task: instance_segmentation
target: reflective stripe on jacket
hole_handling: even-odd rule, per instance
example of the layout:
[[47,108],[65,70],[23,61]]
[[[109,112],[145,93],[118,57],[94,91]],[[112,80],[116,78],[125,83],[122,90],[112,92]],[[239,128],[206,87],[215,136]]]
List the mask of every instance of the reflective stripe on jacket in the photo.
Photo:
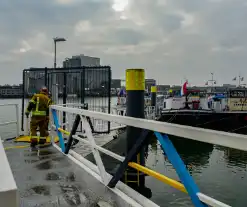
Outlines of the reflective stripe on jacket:
[[49,112],[49,107],[52,103],[51,99],[45,94],[43,93],[38,93],[40,94],[35,94],[29,102],[26,112],[28,112],[32,111],[32,115],[37,116],[47,116]]

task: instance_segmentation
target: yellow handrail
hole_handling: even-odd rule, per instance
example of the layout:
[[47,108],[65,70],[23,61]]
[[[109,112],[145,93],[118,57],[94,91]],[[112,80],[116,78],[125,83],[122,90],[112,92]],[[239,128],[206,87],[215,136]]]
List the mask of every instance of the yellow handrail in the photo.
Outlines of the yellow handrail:
[[71,135],[69,134],[71,133],[61,128],[58,128],[59,131],[67,135]]
[[157,179],[164,183],[165,183],[183,192],[187,193],[187,191],[184,186],[184,185],[179,182],[169,178],[161,174],[150,169],[138,164],[133,162],[129,162],[128,165],[133,168],[140,171]]

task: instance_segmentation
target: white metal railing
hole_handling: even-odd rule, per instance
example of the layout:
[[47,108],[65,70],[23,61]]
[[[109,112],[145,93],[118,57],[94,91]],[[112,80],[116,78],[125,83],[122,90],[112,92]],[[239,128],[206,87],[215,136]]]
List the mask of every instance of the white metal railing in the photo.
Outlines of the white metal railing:
[[[1,136],[0,139],[0,161],[1,165],[0,172],[0,181],[1,185],[0,190],[0,202],[2,206],[16,207],[19,206],[19,199],[17,186],[13,175],[6,155],[2,141]],[[19,105],[17,104],[0,104],[0,107],[13,107],[16,114],[15,115],[16,120],[10,121],[0,122],[0,126],[7,126],[13,124],[17,125],[16,126],[16,137],[19,137],[20,130],[19,115]]]
[[19,111],[19,105],[17,104],[0,104],[0,107],[7,107],[9,106],[14,108],[16,116],[15,118],[16,118],[15,120],[3,122],[0,122],[0,126],[5,126],[13,124],[15,124],[16,128],[16,137],[19,137],[20,133],[20,124],[19,120],[20,122]]
[[223,146],[237,149],[247,151],[247,135],[238,134],[225,132],[206,129],[187,126],[169,123],[165,122],[161,122],[152,120],[140,119],[125,116],[125,117],[113,114],[109,114],[80,109],[76,108],[65,107],[54,105],[51,108],[61,112],[64,112],[74,114],[79,114],[83,116],[87,116],[92,118],[101,119],[105,121],[116,122],[116,123],[135,127],[140,128],[146,129],[162,133],[169,134],[176,136],[194,140]]
[[[162,122],[151,120],[132,118],[134,117],[121,116],[113,114],[108,114],[100,112],[89,111],[76,108],[54,105],[50,108],[57,111],[64,112],[70,114],[80,115],[83,127],[85,131],[86,136],[88,140],[83,139],[76,135],[72,137],[90,146],[94,155],[96,162],[97,166],[92,167],[92,162],[90,165],[89,161],[84,158],[76,153],[70,149],[70,155],[79,160],[85,165],[95,172],[99,174],[102,182],[106,184],[111,177],[105,170],[104,166],[98,151],[100,151],[118,160],[123,161],[124,157],[120,156],[101,147],[96,145],[94,138],[91,132],[90,127],[85,117],[89,117],[99,119],[106,121],[115,122],[119,124],[150,130],[166,134],[169,134],[180,137],[199,141],[207,143],[214,144],[237,149],[247,151],[247,136],[238,134],[217,131],[205,129]],[[205,203],[211,206],[218,207],[229,207],[229,206],[206,195],[200,192],[196,194],[200,200]],[[147,203],[145,199],[145,201],[137,200],[142,206],[158,206],[153,203]],[[129,194],[124,187],[120,189],[125,193]]]
[[0,190],[0,205],[2,206],[11,207],[15,207],[19,206],[19,198],[17,186],[13,175],[9,164],[8,159],[5,152],[4,147],[2,143],[1,136],[0,139],[0,161],[1,165],[0,170],[0,181],[1,185]]
[[[58,115],[61,127],[62,126],[66,125],[69,131],[70,131],[72,126],[71,124],[75,118],[75,115],[70,114],[66,113],[66,123],[62,123],[63,117],[63,113],[58,111]],[[111,106],[110,110],[111,108],[110,114],[117,115],[126,116],[126,106],[118,105],[114,106]],[[101,129],[102,131],[106,130],[108,121],[100,119],[94,118],[93,120],[93,124],[96,130],[100,131]],[[156,108],[153,106],[146,106],[145,109],[144,114],[146,119],[150,119],[153,120],[156,118]],[[99,112],[108,113],[108,108],[107,106],[95,105],[89,105],[88,108],[90,111],[94,111]],[[85,104],[75,103],[69,103],[65,104],[58,104],[58,106],[70,107],[75,108],[80,108]],[[126,125],[116,123],[112,122],[111,125],[111,131],[119,128],[120,129],[124,127],[126,127]]]

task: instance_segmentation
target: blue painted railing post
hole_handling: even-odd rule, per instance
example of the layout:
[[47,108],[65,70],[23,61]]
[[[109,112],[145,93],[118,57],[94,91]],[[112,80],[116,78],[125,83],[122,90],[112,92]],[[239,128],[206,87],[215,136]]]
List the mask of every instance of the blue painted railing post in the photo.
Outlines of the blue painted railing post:
[[171,162],[177,173],[180,179],[181,180],[190,196],[193,203],[196,207],[204,207],[208,205],[206,205],[200,201],[197,195],[197,194],[199,191],[199,190],[193,179],[190,175],[186,168],[186,167],[180,157],[175,148],[170,140],[167,135],[163,135],[163,136],[159,133],[158,132],[154,132],[156,136],[159,141],[164,152],[167,156],[168,160]]
[[54,123],[56,127],[57,134],[59,138],[59,142],[62,152],[65,152],[65,147],[64,140],[62,134],[58,129],[59,128],[60,128],[57,116],[56,110],[54,109],[52,109],[52,116],[53,114]]

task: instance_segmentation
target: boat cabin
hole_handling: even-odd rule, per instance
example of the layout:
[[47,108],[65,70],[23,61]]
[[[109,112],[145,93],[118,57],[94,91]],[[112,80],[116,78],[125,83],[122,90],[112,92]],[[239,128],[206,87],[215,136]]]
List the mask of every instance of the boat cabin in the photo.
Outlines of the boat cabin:
[[208,109],[209,109],[213,110],[217,112],[222,111],[227,111],[229,110],[227,104],[227,99],[226,95],[222,94],[213,94],[215,95],[210,95],[208,98]]
[[164,110],[177,109],[196,109],[194,110],[201,109],[202,107],[200,101],[200,91],[198,90],[188,90],[184,97],[179,94],[181,93],[174,92],[169,94],[171,95],[168,98],[164,99]]
[[247,89],[245,88],[236,88],[234,89],[230,89],[229,91],[228,106],[230,111],[246,111],[247,109]]

